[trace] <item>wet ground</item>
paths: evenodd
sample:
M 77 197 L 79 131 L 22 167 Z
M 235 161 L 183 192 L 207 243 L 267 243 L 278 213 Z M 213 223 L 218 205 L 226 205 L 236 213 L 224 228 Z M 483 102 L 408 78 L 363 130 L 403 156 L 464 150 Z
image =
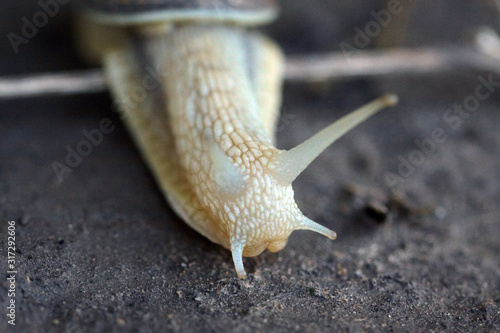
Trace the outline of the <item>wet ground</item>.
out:
M 452 73 L 345 81 L 322 85 L 286 84 L 278 142 L 281 148 L 291 148 L 350 110 L 389 90 L 400 95 L 401 103 L 361 125 L 322 154 L 294 183 L 297 203 L 307 216 L 339 233 L 336 242 L 308 232 L 294 232 L 285 250 L 244 260 L 249 276 L 245 281 L 237 279 L 229 252 L 203 238 L 181 221 L 170 209 L 116 114 L 111 111 L 111 98 L 106 94 L 60 98 L 42 98 L 0 102 L 0 169 L 1 271 L 5 277 L 7 221 L 16 221 L 16 327 L 6 324 L 9 282 L 4 278 L 0 285 L 0 332 L 48 332 L 261 331 L 473 331 L 496 332 L 500 331 L 500 142 L 500 93 L 493 83 L 489 96 L 471 112 L 450 114 L 455 105 L 466 105 L 485 81 L 500 82 L 500 74 L 463 70 Z M 384 8 L 377 1 L 286 1 L 281 20 L 268 31 L 290 53 L 338 50 L 341 43 L 353 43 L 356 29 L 374 20 L 369 11 Z M 31 19 L 41 9 L 35 2 L 1 2 L 0 74 L 4 75 L 81 67 L 68 34 L 71 19 L 65 6 L 15 53 L 7 37 L 8 32 L 20 33 L 23 15 Z M 419 1 L 409 22 L 405 42 L 406 46 L 445 45 L 466 42 L 479 24 L 498 25 L 494 7 L 487 2 L 451 1 Z M 53 161 L 64 163 L 68 147 L 75 149 L 85 137 L 82 131 L 96 129 L 103 119 L 110 119 L 113 129 L 60 183 L 53 169 Z

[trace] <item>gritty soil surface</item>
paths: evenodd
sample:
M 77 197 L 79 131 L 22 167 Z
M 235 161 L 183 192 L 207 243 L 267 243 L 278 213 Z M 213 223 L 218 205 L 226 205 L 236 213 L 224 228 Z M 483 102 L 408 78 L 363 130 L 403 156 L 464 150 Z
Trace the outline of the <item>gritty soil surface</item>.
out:
M 494 91 L 471 115 L 450 121 L 445 112 L 474 95 L 482 80 L 500 81 L 500 74 L 462 70 L 451 73 L 361 80 L 318 85 L 286 84 L 282 119 L 277 139 L 280 148 L 291 148 L 341 116 L 388 90 L 399 94 L 402 102 L 356 128 L 321 155 L 294 183 L 297 203 L 308 217 L 338 232 L 336 242 L 310 232 L 294 232 L 285 250 L 243 260 L 249 275 L 245 281 L 237 279 L 229 252 L 191 230 L 168 206 L 119 118 L 111 109 L 111 99 L 107 94 L 0 101 L 0 273 L 0 332 L 198 332 L 233 331 L 237 332 L 418 331 L 500 332 L 500 91 Z M 369 11 L 384 8 L 379 1 L 285 1 L 281 20 L 267 30 L 290 54 L 338 50 L 341 42 L 352 43 L 357 28 L 373 20 Z M 35 1 L 1 2 L 0 75 L 81 68 L 69 35 L 71 18 L 67 5 L 15 54 L 6 36 L 9 31 L 20 33 L 23 15 L 30 18 L 40 9 Z M 407 27 L 406 47 L 466 43 L 475 28 L 483 24 L 494 27 L 499 23 L 492 2 L 424 0 L 417 5 Z M 110 118 L 114 130 L 60 183 L 52 167 L 54 160 L 64 164 L 67 146 L 75 148 L 85 137 L 82 131 L 96 129 L 103 118 Z M 16 262 L 17 268 L 16 327 L 7 324 L 8 283 L 6 277 L 7 221 L 16 220 Z M 435 131 L 441 133 L 438 140 L 432 139 Z

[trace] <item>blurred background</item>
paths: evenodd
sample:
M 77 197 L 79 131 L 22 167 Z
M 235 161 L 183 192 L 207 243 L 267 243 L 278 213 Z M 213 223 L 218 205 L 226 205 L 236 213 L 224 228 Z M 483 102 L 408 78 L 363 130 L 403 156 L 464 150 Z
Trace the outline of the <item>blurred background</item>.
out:
M 0 101 L 0 245 L 5 249 L 5 220 L 16 220 L 18 228 L 18 324 L 14 331 L 122 332 L 179 331 L 349 331 L 496 331 L 500 329 L 500 155 L 500 96 L 494 83 L 490 96 L 465 116 L 450 112 L 467 101 L 485 81 L 500 82 L 498 71 L 491 67 L 481 70 L 475 67 L 416 75 L 399 74 L 322 82 L 286 84 L 278 140 L 280 148 L 291 148 L 341 116 L 387 91 L 400 95 L 400 104 L 367 121 L 329 148 L 294 183 L 298 205 L 307 216 L 339 233 L 335 243 L 311 233 L 294 233 L 284 251 L 244 260 L 250 278 L 245 282 L 237 280 L 229 252 L 203 238 L 188 227 L 170 210 L 118 117 L 108 93 Z M 400 1 L 403 11 L 359 52 L 400 48 L 472 48 L 478 31 L 486 27 L 495 31 L 500 28 L 499 1 L 434 0 Z M 387 9 L 393 1 L 281 0 L 282 14 L 274 24 L 263 28 L 291 56 L 342 51 L 342 45 L 355 45 L 357 32 L 375 19 L 372 13 Z M 60 11 L 14 52 L 8 33 L 20 34 L 24 18 L 31 20 L 41 7 L 35 0 L 0 1 L 0 76 L 85 69 L 73 46 L 71 4 L 60 6 Z M 110 119 L 116 129 L 60 183 L 51 164 L 64 161 L 67 146 L 75 147 L 84 137 L 82 131 L 97 128 L 101 119 Z M 433 139 L 438 128 L 447 136 L 426 153 L 421 143 Z M 0 307 L 5 310 L 7 282 L 0 282 Z M 446 119 L 446 114 L 461 117 L 453 127 Z M 12 330 L 1 318 L 0 331 Z
M 279 20 L 267 29 L 289 55 L 306 52 L 322 52 L 340 50 L 341 42 L 352 43 L 356 34 L 355 27 L 363 28 L 367 22 L 374 20 L 369 11 L 385 9 L 390 1 L 376 0 L 353 0 L 348 3 L 331 0 L 312 0 L 308 1 L 288 0 L 281 0 L 281 15 Z M 2 4 L 2 18 L 1 27 L 5 36 L 2 40 L 2 55 L 1 72 L 5 74 L 28 73 L 35 71 L 41 71 L 82 67 L 71 47 L 72 2 L 60 5 L 60 11 L 26 44 L 21 45 L 19 54 L 14 53 L 7 37 L 8 31 L 20 34 L 23 23 L 22 16 L 31 19 L 41 8 L 36 1 L 20 0 Z M 498 27 L 498 5 L 495 0 L 488 0 L 473 2 L 462 0 L 446 0 L 438 1 L 422 0 L 418 1 L 400 0 L 402 7 L 411 9 L 404 16 L 403 31 L 397 31 L 399 45 L 412 47 L 434 45 L 453 44 L 466 41 L 475 27 L 481 26 Z M 375 38 L 368 48 L 384 44 Z M 35 53 L 41 58 L 36 61 L 29 61 Z M 14 67 L 23 60 L 25 64 L 22 68 Z M 388 38 L 385 30 L 382 38 Z

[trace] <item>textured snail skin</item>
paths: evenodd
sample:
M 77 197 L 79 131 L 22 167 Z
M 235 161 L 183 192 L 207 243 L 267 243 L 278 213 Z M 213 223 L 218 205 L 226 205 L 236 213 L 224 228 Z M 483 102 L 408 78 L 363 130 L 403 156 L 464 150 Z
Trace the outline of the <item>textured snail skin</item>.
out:
M 291 183 L 309 163 L 337 138 L 381 108 L 395 102 L 395 96 L 386 96 L 347 116 L 289 152 L 274 148 L 274 130 L 279 111 L 284 58 L 278 46 L 263 36 L 233 27 L 210 25 L 177 27 L 166 34 L 139 38 L 125 46 L 107 53 L 104 62 L 114 96 L 121 106 L 126 123 L 168 200 L 176 212 L 193 228 L 211 240 L 231 250 L 237 273 L 240 278 L 246 278 L 242 257 L 258 255 L 267 248 L 273 252 L 281 250 L 294 230 L 314 230 L 334 240 L 336 233 L 304 217 L 295 203 Z M 152 66 L 161 82 L 157 87 L 149 82 Z M 147 95 L 131 101 L 131 96 L 147 86 Z

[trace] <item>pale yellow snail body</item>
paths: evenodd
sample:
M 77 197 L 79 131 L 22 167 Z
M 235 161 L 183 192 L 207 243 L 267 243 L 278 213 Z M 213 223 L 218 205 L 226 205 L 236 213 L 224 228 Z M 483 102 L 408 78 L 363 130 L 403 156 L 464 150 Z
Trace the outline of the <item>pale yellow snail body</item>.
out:
M 83 31 L 90 31 L 82 39 L 85 51 L 91 57 L 102 58 L 113 94 L 124 114 L 124 119 L 144 157 L 173 208 L 190 226 L 209 239 L 231 250 L 237 274 L 241 279 L 246 277 L 242 256 L 257 256 L 267 248 L 273 252 L 281 250 L 294 230 L 312 230 L 334 239 L 334 232 L 306 218 L 296 205 L 291 183 L 321 152 L 338 138 L 381 108 L 395 103 L 395 96 L 385 96 L 343 118 L 292 150 L 284 151 L 274 147 L 275 127 L 279 114 L 284 58 L 278 46 L 260 34 L 247 32 L 242 26 L 270 21 L 275 15 L 275 8 L 270 1 L 232 1 L 198 0 L 188 1 L 164 0 L 155 2 L 155 6 L 163 5 L 164 17 L 157 8 L 153 11 L 143 4 L 118 0 L 109 2 L 110 6 L 103 5 L 106 1 L 88 1 L 87 7 L 93 9 L 85 15 Z M 130 7 L 141 14 L 130 16 Z M 135 24 L 133 31 L 126 26 Z

